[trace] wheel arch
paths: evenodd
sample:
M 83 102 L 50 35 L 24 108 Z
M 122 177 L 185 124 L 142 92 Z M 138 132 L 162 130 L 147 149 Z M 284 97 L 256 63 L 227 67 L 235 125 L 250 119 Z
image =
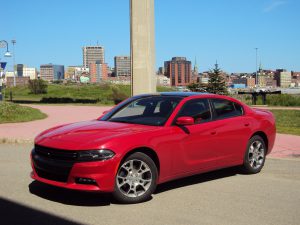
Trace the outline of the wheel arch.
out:
M 133 154 L 137 152 L 139 152 L 143 153 L 151 158 L 154 162 L 157 168 L 158 174 L 159 176 L 160 172 L 160 162 L 157 153 L 151 148 L 143 146 L 144 147 L 138 147 L 131 150 L 126 153 L 123 157 L 121 161 L 120 165 L 123 163 L 126 158 Z
M 262 131 L 258 131 L 254 133 L 253 133 L 251 137 L 248 139 L 250 139 L 254 136 L 260 136 L 264 141 L 266 146 L 267 152 L 268 154 L 269 150 L 269 141 L 267 135 Z

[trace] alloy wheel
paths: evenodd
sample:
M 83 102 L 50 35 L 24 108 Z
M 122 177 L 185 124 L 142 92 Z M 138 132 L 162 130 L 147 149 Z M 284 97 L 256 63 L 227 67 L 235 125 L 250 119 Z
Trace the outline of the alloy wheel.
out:
M 127 161 L 123 163 L 118 172 L 116 180 L 117 184 L 117 186 L 121 192 L 123 194 L 128 197 L 133 198 L 140 196 L 141 196 L 147 192 L 151 185 L 153 177 L 151 170 L 148 164 L 143 161 L 137 159 L 133 159 Z
M 265 156 L 265 151 L 264 146 L 262 142 L 258 140 L 256 140 L 250 145 L 248 153 L 248 160 L 250 165 L 253 169 L 257 169 L 261 167 L 263 164 Z

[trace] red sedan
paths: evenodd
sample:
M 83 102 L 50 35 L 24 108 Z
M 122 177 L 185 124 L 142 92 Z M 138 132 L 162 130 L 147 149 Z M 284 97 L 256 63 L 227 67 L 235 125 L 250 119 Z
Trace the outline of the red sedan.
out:
M 245 172 L 254 174 L 259 172 L 263 168 L 267 153 L 271 152 L 274 143 L 276 131 L 274 117 L 270 111 L 254 109 L 230 97 L 211 94 L 170 92 L 135 96 L 124 101 L 96 120 L 63 125 L 46 130 L 36 137 L 34 149 L 31 154 L 31 162 L 33 170 L 30 177 L 41 182 L 60 187 L 78 190 L 91 191 L 112 192 L 114 197 L 120 202 L 131 203 L 141 202 L 149 199 L 158 184 L 171 180 L 196 174 L 228 167 L 240 165 Z

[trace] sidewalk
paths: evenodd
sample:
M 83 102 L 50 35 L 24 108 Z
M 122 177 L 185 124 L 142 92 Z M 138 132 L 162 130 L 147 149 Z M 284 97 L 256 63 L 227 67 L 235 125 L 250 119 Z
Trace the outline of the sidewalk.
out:
M 106 107 L 102 106 L 81 106 L 67 105 L 69 106 L 61 105 L 26 105 L 33 108 L 37 108 L 48 115 L 46 119 L 20 123 L 14 123 L 0 124 L 0 140 L 6 139 L 13 142 L 24 141 L 33 141 L 34 137 L 44 130 L 58 125 L 88 120 L 96 119 L 101 116 L 103 112 L 111 108 L 110 106 Z
M 254 105 L 250 107 L 255 108 L 261 109 L 272 110 L 300 110 L 300 107 L 296 107 L 292 106 L 291 107 L 277 106 L 266 106 L 258 105 Z
M 110 106 L 77 106 L 67 105 L 69 106 L 61 105 L 28 105 L 28 106 L 39 109 L 48 115 L 46 119 L 29 122 L 20 123 L 0 124 L 0 142 L 6 140 L 10 142 L 32 142 L 35 136 L 44 130 L 57 125 L 75 122 L 79 121 L 90 120 L 98 118 L 105 111 L 110 109 Z M 292 157 L 300 157 L 300 136 L 283 134 L 277 134 L 275 144 L 271 154 L 268 156 L 277 158 Z

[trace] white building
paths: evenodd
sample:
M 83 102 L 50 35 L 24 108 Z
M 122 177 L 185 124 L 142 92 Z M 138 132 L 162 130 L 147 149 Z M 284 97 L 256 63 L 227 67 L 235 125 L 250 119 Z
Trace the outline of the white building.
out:
M 13 77 L 14 76 L 14 72 L 12 71 L 6 71 L 5 73 L 5 77 Z
M 163 75 L 156 75 L 157 79 L 157 86 L 170 86 L 170 78 L 167 77 Z
M 37 69 L 35 68 L 24 67 L 23 70 L 23 77 L 30 77 L 30 80 L 37 79 Z

